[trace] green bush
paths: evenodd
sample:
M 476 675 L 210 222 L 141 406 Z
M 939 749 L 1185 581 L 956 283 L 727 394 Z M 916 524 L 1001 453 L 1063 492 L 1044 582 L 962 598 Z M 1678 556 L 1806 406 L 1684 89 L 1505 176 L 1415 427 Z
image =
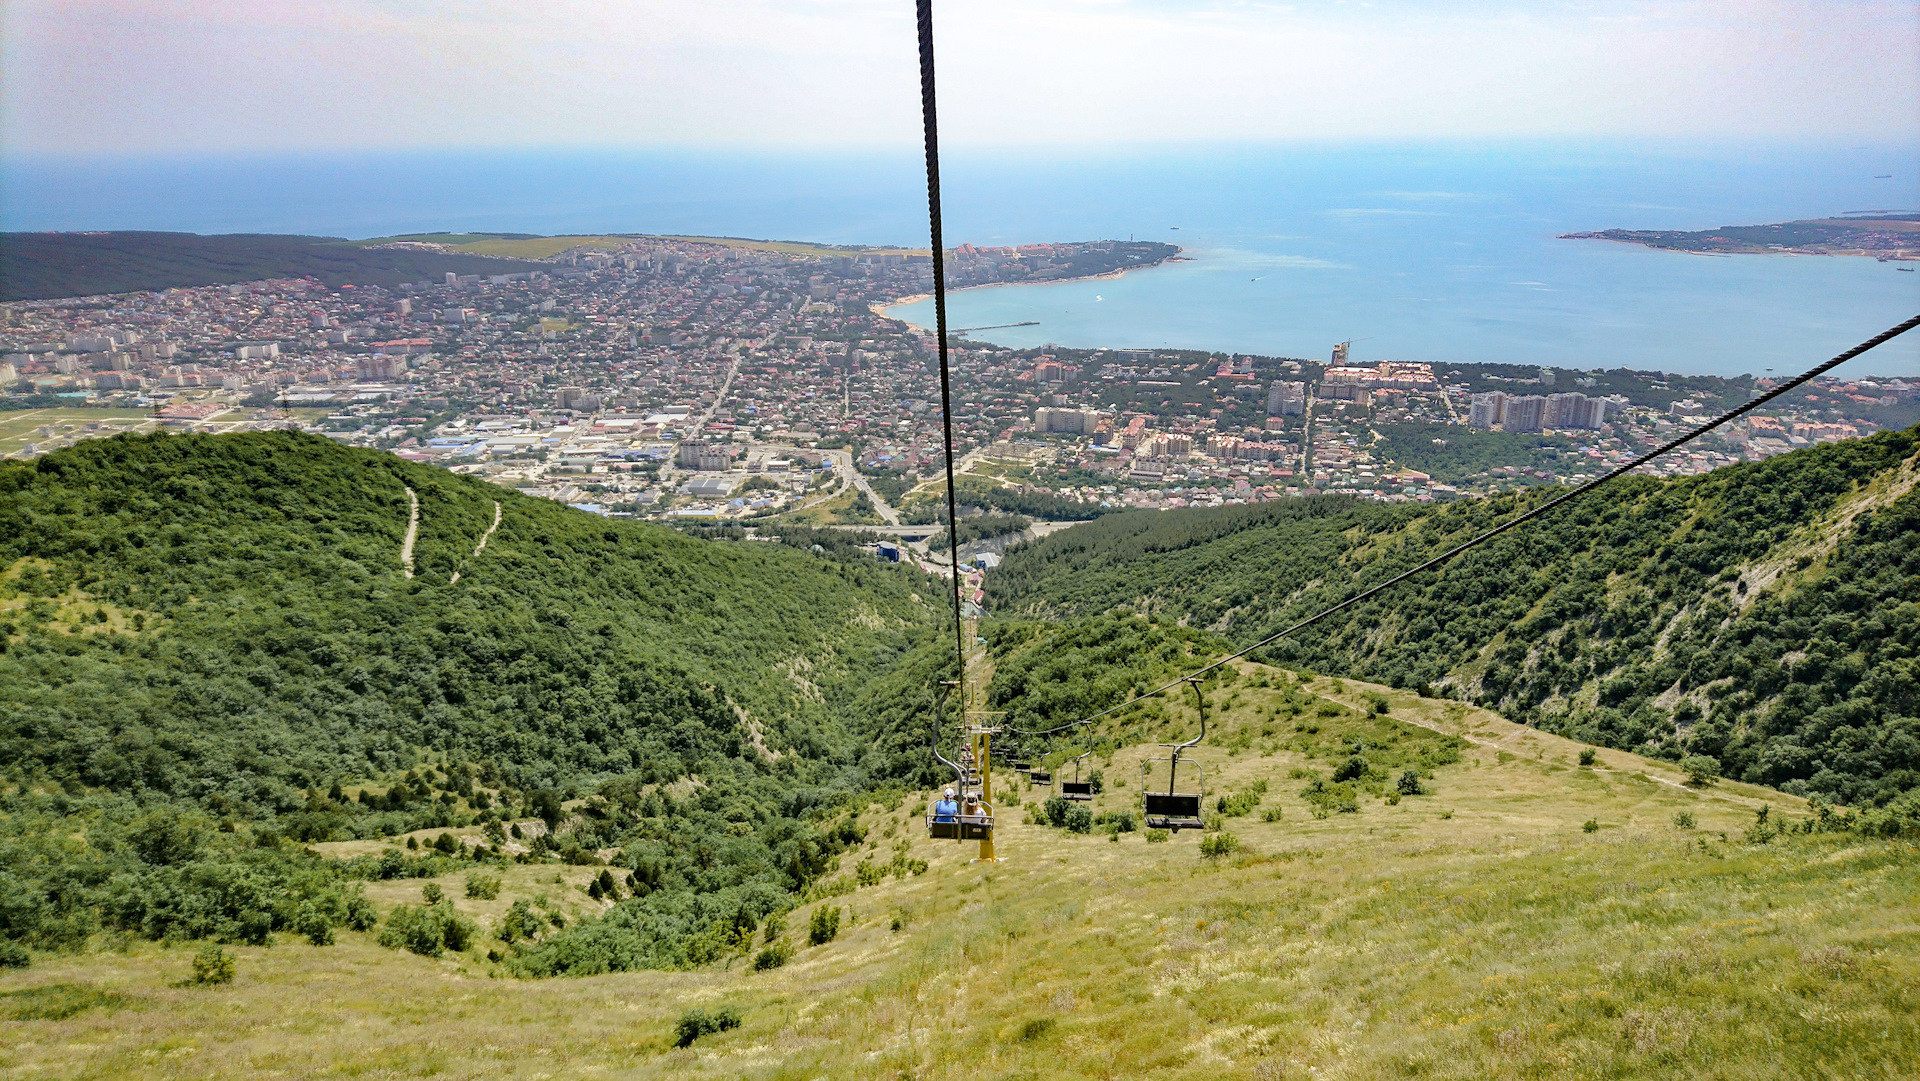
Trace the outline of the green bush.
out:
M 1149 843 L 1167 843 L 1171 838 L 1171 832 L 1164 829 L 1148 829 L 1145 834 L 1145 840 Z
M 521 898 L 514 901 L 500 924 L 498 935 L 504 941 L 510 943 L 522 938 L 530 939 L 538 936 L 545 928 L 544 922 L 533 911 L 528 899 Z
M 763 929 L 763 942 L 770 945 L 781 939 L 786 930 L 786 922 L 784 913 L 775 912 L 766 916 Z
M 219 946 L 209 943 L 199 949 L 192 960 L 193 982 L 204 986 L 231 982 L 235 976 L 236 965 L 235 958 Z
M 1200 855 L 1205 859 L 1216 860 L 1236 852 L 1240 847 L 1240 841 L 1232 832 L 1220 831 L 1204 836 L 1199 847 Z
M 1103 793 L 1105 788 L 1103 773 L 1101 770 L 1094 770 L 1089 777 L 1090 791 L 1097 795 Z
M 1282 808 L 1278 806 L 1267 807 L 1262 810 L 1261 821 L 1269 823 L 1278 822 L 1282 820 L 1283 816 Z
M 1711 756 L 1701 755 L 1691 755 L 1680 759 L 1679 768 L 1688 775 L 1688 784 L 1703 787 L 1711 784 L 1720 774 L 1720 762 Z
M 1396 790 L 1399 795 L 1421 795 L 1423 791 L 1419 771 L 1412 769 L 1403 770 L 1397 781 Z
M 741 1025 L 741 1018 L 736 1008 L 727 1005 L 712 1012 L 697 1008 L 688 1011 L 677 1021 L 675 1046 L 683 1048 L 691 1045 L 700 1037 L 733 1029 Z
M 29 967 L 31 960 L 31 955 L 25 947 L 17 942 L 9 940 L 0 940 L 0 968 L 8 968 L 23 969 Z
M 794 956 L 794 950 L 790 943 L 782 940 L 765 947 L 754 958 L 753 967 L 755 971 L 766 971 L 784 966 Z
M 493 900 L 498 898 L 501 887 L 501 877 L 475 872 L 466 876 L 465 885 L 465 895 L 468 899 L 485 900 Z
M 1076 803 L 1065 813 L 1063 826 L 1071 832 L 1083 834 L 1090 833 L 1093 825 L 1093 815 L 1089 808 Z
M 831 941 L 837 937 L 840 927 L 842 912 L 841 907 L 821 905 L 814 909 L 809 922 L 808 939 L 811 946 L 819 946 Z
M 1219 813 L 1227 817 L 1238 817 L 1246 815 L 1258 808 L 1263 801 L 1266 788 L 1265 781 L 1259 781 L 1249 788 L 1218 799 L 1216 806 Z
M 1590 818 L 1583 823 L 1582 828 L 1583 832 L 1591 834 L 1598 831 L 1601 827 L 1597 820 Z
M 1595 748 L 1591 747 L 1585 747 L 1579 752 L 1578 761 L 1579 766 L 1590 767 L 1595 765 L 1597 760 L 1597 752 Z
M 1069 810 L 1074 806 L 1073 802 L 1057 795 L 1048 798 L 1043 805 L 1042 816 L 1048 825 L 1058 828 L 1065 826 Z
M 444 948 L 462 952 L 469 946 L 477 930 L 472 922 L 457 914 L 450 901 L 419 907 L 404 905 L 398 906 L 390 913 L 376 940 L 386 948 L 405 949 L 424 956 L 439 957 Z
M 1370 770 L 1370 766 L 1366 759 L 1359 755 L 1352 755 L 1343 762 L 1335 771 L 1331 779 L 1336 783 L 1365 778 Z
M 306 937 L 312 945 L 325 946 L 335 945 L 334 923 L 320 906 L 310 902 L 300 904 L 290 925 L 291 930 Z
M 1697 823 L 1694 813 L 1686 811 L 1675 812 L 1672 821 L 1673 825 L 1678 828 L 1690 830 L 1696 828 Z
M 436 882 L 428 882 L 422 886 L 422 897 L 423 903 L 430 906 L 439 904 L 446 899 L 444 892 Z

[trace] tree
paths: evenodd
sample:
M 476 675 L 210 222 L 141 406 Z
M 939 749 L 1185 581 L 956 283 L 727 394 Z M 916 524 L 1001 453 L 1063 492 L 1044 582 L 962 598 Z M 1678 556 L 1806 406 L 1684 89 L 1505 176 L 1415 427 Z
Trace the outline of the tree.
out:
M 1679 768 L 1687 774 L 1689 784 L 1698 787 L 1710 785 L 1720 775 L 1720 762 L 1711 756 L 1701 755 L 1690 755 L 1680 761 Z

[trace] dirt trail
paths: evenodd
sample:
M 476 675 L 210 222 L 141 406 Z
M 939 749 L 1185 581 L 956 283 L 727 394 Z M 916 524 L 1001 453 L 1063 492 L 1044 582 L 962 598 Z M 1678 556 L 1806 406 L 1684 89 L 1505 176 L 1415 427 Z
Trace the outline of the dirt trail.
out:
M 477 558 L 485 548 L 489 539 L 502 521 L 502 506 L 498 501 L 494 501 L 494 514 L 492 522 L 488 528 L 484 531 L 471 556 Z M 449 584 L 457 583 L 461 577 L 461 572 L 456 571 L 450 578 Z
M 404 537 L 400 555 L 404 575 L 408 580 L 414 577 L 413 549 L 417 536 L 419 521 L 419 501 L 413 489 L 405 487 L 410 501 L 410 512 L 408 525 Z

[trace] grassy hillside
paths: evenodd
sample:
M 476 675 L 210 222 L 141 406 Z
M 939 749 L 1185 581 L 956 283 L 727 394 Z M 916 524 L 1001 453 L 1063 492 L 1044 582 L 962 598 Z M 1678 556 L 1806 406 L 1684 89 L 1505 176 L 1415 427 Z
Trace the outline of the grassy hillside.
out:
M 1910 901 L 1920 887 L 1920 850 L 1909 840 L 1805 831 L 1801 801 L 1732 782 L 1692 788 L 1667 764 L 1608 749 L 1582 767 L 1579 745 L 1470 707 L 1383 687 L 1246 666 L 1212 692 L 1216 738 L 1196 751 L 1218 795 L 1240 796 L 1221 830 L 1154 843 L 1138 830 L 1079 834 L 1035 822 L 1039 792 L 1002 800 L 1001 864 L 969 864 L 975 846 L 924 840 L 917 816 L 926 791 L 864 804 L 847 823 L 868 836 L 821 893 L 695 971 L 611 973 L 570 980 L 511 980 L 486 954 L 516 900 L 581 924 L 608 906 L 582 892 L 594 868 L 513 866 L 498 899 L 466 899 L 461 875 L 368 882 L 365 893 L 383 914 L 419 901 L 423 884 L 439 885 L 483 936 L 473 947 L 431 958 L 380 946 L 377 932 L 340 931 L 336 945 L 238 946 L 232 984 L 191 984 L 192 947 L 136 942 L 93 954 L 38 957 L 30 970 L 0 975 L 0 1063 L 17 1076 L 241 1077 L 306 1076 L 830 1078 L 1223 1078 L 1901 1078 L 1919 1056 L 1920 953 Z M 1107 780 L 1094 810 L 1109 820 L 1137 806 L 1139 746 L 1119 745 L 1093 760 Z M 1349 811 L 1327 810 L 1324 782 L 1352 758 L 1363 743 Z M 1400 794 L 1394 763 L 1441 749 L 1458 757 L 1419 771 L 1420 794 Z M 693 1013 L 739 1021 L 676 1046 Z M 1043 634 L 999 654 L 1002 665 L 1054 650 Z M 792 953 L 786 964 L 759 971 L 752 961 L 770 940 Z M 838 909 L 837 933 L 810 945 L 814 913 Z M 1193 725 L 1191 705 L 1165 703 L 1167 732 Z
M 1828 445 L 1680 481 L 1628 480 L 1477 549 L 1439 572 L 1397 588 L 1266 651 L 1265 658 L 1471 700 L 1544 729 L 1674 760 L 1693 753 L 1718 758 L 1726 775 L 1850 802 L 1882 801 L 1920 784 L 1920 706 L 1914 640 L 1920 625 L 1920 491 L 1920 429 Z M 988 586 L 991 607 L 1003 616 L 1087 615 L 1123 608 L 1189 624 L 1244 644 L 1376 583 L 1520 511 L 1537 494 L 1429 508 L 1367 506 L 1338 497 L 1218 510 L 1115 515 L 1011 552 Z
M 350 245 L 337 238 L 263 234 L 200 235 L 187 233 L 123 231 L 90 233 L 0 233 L 0 301 L 44 299 L 223 284 L 274 278 L 313 278 L 333 289 L 347 283 L 391 288 L 407 282 L 441 279 L 445 273 L 498 274 L 545 269 L 534 263 L 419 250 L 376 250 Z
M 489 830 L 493 860 L 514 847 L 524 859 L 597 863 L 596 851 L 623 850 L 622 873 L 670 908 L 681 895 L 738 889 L 763 911 L 817 876 L 824 860 L 850 840 L 807 816 L 902 770 L 922 769 L 874 729 L 922 717 L 929 670 L 915 642 L 938 637 L 939 614 L 916 594 L 929 584 L 912 569 L 818 557 L 787 546 L 705 543 L 662 528 L 609 521 L 426 467 L 300 434 L 93 440 L 28 463 L 0 463 L 0 936 L 48 947 L 79 945 L 99 931 L 255 940 L 298 925 L 309 901 L 346 927 L 355 881 L 413 875 L 419 867 L 316 869 L 295 844 L 464 827 Z M 581 827 L 511 845 L 497 822 L 539 816 L 550 828 L 579 813 Z M 673 931 L 677 949 L 711 922 Z

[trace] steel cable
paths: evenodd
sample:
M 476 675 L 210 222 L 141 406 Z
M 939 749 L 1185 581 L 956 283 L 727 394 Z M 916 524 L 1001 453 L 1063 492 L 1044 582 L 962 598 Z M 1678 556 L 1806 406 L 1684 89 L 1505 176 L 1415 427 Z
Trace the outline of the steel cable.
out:
M 1463 553 L 1580 496 L 1585 495 L 1732 420 L 1919 326 L 1919 314 L 1841 353 L 1827 361 L 1638 458 L 1480 534 L 1416 566 L 1222 658 L 1127 701 L 1075 721 L 1044 730 L 1011 729 L 1021 735 L 1044 736 L 1088 724 L 1146 698 L 1152 697 L 1191 679 L 1195 679 L 1374 596 L 1410 578 L 1444 564 Z

